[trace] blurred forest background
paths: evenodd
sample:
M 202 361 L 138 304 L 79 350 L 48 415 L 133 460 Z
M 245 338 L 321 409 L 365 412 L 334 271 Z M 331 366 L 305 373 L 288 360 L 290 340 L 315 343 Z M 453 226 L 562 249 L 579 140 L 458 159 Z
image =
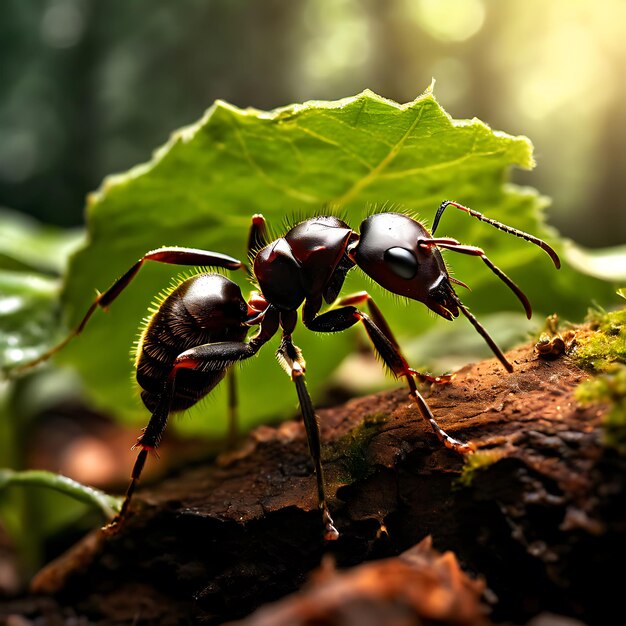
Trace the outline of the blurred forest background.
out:
M 626 14 L 625 0 L 507 0 L 267 0 L 255 3 L 249 0 L 35 0 L 3 0 L 0 11 L 0 204 L 62 226 L 82 224 L 85 195 L 98 186 L 104 176 L 147 160 L 153 149 L 165 141 L 172 130 L 196 120 L 215 99 L 221 98 L 241 107 L 270 108 L 309 99 L 337 99 L 367 88 L 402 103 L 415 99 L 435 77 L 437 99 L 456 118 L 477 116 L 495 128 L 532 138 L 539 167 L 532 173 L 515 172 L 515 181 L 531 184 L 553 199 L 548 220 L 564 234 L 589 247 L 618 245 L 626 241 L 626 47 L 623 43 Z
M 531 137 L 538 166 L 534 172 L 513 172 L 515 182 L 531 185 L 553 199 L 547 220 L 568 237 L 587 247 L 617 246 L 626 243 L 626 45 L 626 0 L 316 0 L 2 0 L 0 7 L 0 205 L 64 228 L 83 225 L 86 194 L 98 188 L 104 176 L 147 161 L 173 130 L 196 121 L 217 98 L 241 107 L 271 108 L 312 99 L 338 99 L 368 89 L 399 102 L 412 101 L 436 79 L 435 96 L 454 118 L 478 117 L 496 129 Z M 20 380 L 13 386 L 0 381 L 0 465 L 17 469 L 45 468 L 109 490 L 123 492 L 135 454 L 128 449 L 139 429 L 117 424 L 76 400 L 78 383 L 69 371 L 51 368 Z M 58 541 L 59 531 L 83 515 L 85 507 L 49 490 L 32 493 L 6 489 L 0 502 L 0 515 L 21 558 L 6 550 L 3 527 L 0 533 L 0 593 L 18 591 L 25 575 L 72 543 L 82 531 L 71 530 Z M 182 459 L 205 455 L 204 443 L 176 438 L 173 428 L 161 449 L 161 463 L 150 463 L 144 476 L 148 479 Z M 3 225 L 0 235 L 34 259 L 64 257 L 37 232 L 27 245 Z M 42 304 L 35 300 L 32 310 L 48 312 L 44 304 L 56 299 L 56 283 Z M 94 519 L 83 519 L 83 530 L 103 523 L 96 511 Z M 69 247 L 79 241 L 70 234 Z M 11 284 L 23 284 L 19 274 Z M 2 569 L 5 562 L 22 562 Z

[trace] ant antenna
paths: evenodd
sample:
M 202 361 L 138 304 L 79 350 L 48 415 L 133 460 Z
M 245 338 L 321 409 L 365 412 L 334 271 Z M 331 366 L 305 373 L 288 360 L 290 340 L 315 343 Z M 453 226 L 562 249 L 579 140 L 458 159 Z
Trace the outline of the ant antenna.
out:
M 451 295 L 459 309 L 475 328 L 480 335 L 484 338 L 492 351 L 504 367 L 509 373 L 513 372 L 513 367 L 487 331 L 461 301 L 456 294 L 454 290 L 450 289 Z
M 532 310 L 531 305 L 527 297 L 518 285 L 488 258 L 482 249 L 474 246 L 466 246 L 451 238 L 428 238 L 430 239 L 418 240 L 418 246 L 430 247 L 435 246 L 463 254 L 480 257 L 493 273 L 505 283 L 514 293 L 522 304 L 528 319 L 532 317 Z
M 444 211 L 448 206 L 452 206 L 463 211 L 480 220 L 489 224 L 502 231 L 524 239 L 536 245 L 544 250 L 549 255 L 558 270 L 561 265 L 560 260 L 557 254 L 546 242 L 523 231 L 513 228 L 502 223 L 487 217 L 475 210 L 455 202 L 451 201 L 443 201 L 437 212 L 433 223 L 432 234 L 434 235 Z

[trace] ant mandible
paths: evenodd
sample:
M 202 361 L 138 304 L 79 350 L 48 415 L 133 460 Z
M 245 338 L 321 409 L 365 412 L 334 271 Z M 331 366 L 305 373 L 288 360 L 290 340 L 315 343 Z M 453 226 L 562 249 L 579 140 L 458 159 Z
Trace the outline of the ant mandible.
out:
M 362 322 L 375 350 L 396 378 L 404 377 L 419 411 L 444 446 L 464 455 L 474 448 L 451 437 L 439 426 L 416 385 L 416 379 L 429 382 L 447 382 L 451 377 L 436 378 L 411 369 L 384 317 L 367 291 L 337 299 L 349 270 L 357 266 L 387 291 L 423 303 L 441 317 L 451 320 L 462 313 L 480 333 L 508 373 L 514 369 L 484 328 L 463 304 L 451 284 L 465 285 L 449 275 L 439 249 L 478 257 L 517 295 L 530 319 L 532 306 L 520 288 L 487 258 L 482 249 L 445 237 L 433 237 L 445 208 L 452 206 L 505 232 L 520 237 L 544 249 L 559 269 L 559 257 L 545 241 L 496 221 L 456 202 L 444 201 L 438 209 L 431 233 L 419 222 L 399 212 L 375 213 L 362 221 L 359 234 L 339 218 L 327 215 L 310 218 L 295 225 L 282 237 L 270 242 L 264 216 L 254 214 L 248 240 L 248 255 L 259 290 L 246 301 L 238 285 L 219 273 L 201 273 L 186 279 L 167 295 L 146 323 L 137 346 L 135 368 L 143 402 L 152 415 L 136 445 L 140 448 L 123 505 L 114 525 L 125 517 L 149 451 L 158 448 L 170 413 L 190 408 L 216 387 L 235 363 L 252 357 L 281 329 L 281 341 L 277 353 L 278 360 L 295 385 L 317 480 L 318 501 L 328 541 L 339 537 L 327 506 L 321 461 L 319 426 L 305 380 L 305 360 L 292 339 L 300 306 L 304 325 L 312 331 L 324 333 L 342 331 Z M 146 260 L 175 265 L 219 267 L 231 270 L 247 269 L 238 259 L 214 252 L 180 247 L 162 247 L 144 255 L 104 293 L 98 295 L 77 327 L 58 345 L 20 369 L 27 369 L 49 358 L 82 331 L 97 307 L 106 309 L 130 283 Z M 335 307 L 319 315 L 324 301 Z M 258 332 L 245 341 L 251 326 L 258 326 Z M 365 303 L 369 315 L 356 307 Z

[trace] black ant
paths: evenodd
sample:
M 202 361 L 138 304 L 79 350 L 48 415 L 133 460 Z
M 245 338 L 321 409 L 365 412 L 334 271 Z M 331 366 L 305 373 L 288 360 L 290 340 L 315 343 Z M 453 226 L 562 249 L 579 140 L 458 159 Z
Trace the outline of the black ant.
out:
M 327 215 L 310 218 L 291 228 L 284 236 L 270 242 L 264 216 L 254 214 L 248 240 L 248 256 L 253 266 L 252 273 L 259 289 L 246 302 L 238 285 L 219 273 L 202 273 L 185 279 L 165 298 L 147 322 L 138 343 L 135 365 L 143 402 L 152 415 L 137 444 L 140 449 L 121 511 L 114 524 L 125 517 L 149 451 L 158 448 L 170 413 L 188 409 L 209 393 L 225 376 L 234 363 L 252 357 L 281 329 L 281 342 L 277 352 L 279 362 L 295 384 L 317 480 L 318 500 L 328 541 L 339 537 L 326 503 L 320 452 L 319 424 L 305 382 L 305 362 L 299 348 L 291 341 L 301 305 L 303 325 L 315 332 L 338 332 L 362 322 L 376 352 L 396 378 L 405 377 L 412 400 L 444 446 L 462 454 L 473 451 L 471 444 L 458 442 L 438 426 L 415 381 L 448 382 L 450 377 L 433 377 L 411 369 L 382 314 L 367 291 L 337 299 L 347 274 L 356 265 L 389 292 L 421 302 L 437 314 L 451 321 L 461 312 L 480 333 L 508 373 L 514 369 L 494 341 L 459 299 L 451 284 L 465 285 L 449 275 L 439 249 L 443 249 L 479 257 L 517 295 L 530 319 L 531 305 L 519 287 L 489 260 L 481 248 L 465 245 L 452 238 L 433 237 L 444 210 L 450 206 L 543 248 L 559 269 L 560 261 L 553 249 L 540 239 L 496 221 L 455 202 L 444 201 L 438 209 L 431 234 L 422 224 L 404 214 L 391 212 L 373 214 L 362 222 L 359 234 L 337 217 Z M 130 283 L 146 260 L 177 265 L 218 267 L 233 270 L 247 268 L 240 260 L 215 252 L 179 247 L 164 247 L 148 252 L 106 291 L 96 297 L 79 325 L 58 345 L 20 370 L 42 363 L 82 331 L 97 307 L 106 309 Z M 324 301 L 336 306 L 319 315 Z M 259 326 L 255 335 L 245 340 L 251 326 Z M 366 304 L 369 315 L 355 306 Z

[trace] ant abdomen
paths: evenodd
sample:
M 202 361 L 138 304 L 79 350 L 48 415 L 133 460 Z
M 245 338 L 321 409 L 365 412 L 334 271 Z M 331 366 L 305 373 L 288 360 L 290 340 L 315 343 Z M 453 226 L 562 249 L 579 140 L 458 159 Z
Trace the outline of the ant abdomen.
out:
M 248 329 L 243 323 L 247 316 L 247 305 L 238 286 L 234 282 L 219 274 L 198 274 L 183 281 L 166 295 L 157 309 L 145 323 L 136 350 L 136 377 L 141 390 L 141 397 L 148 410 L 154 411 L 169 375 L 178 356 L 188 349 L 207 344 L 230 341 L 240 342 L 245 339 Z M 175 393 L 172 399 L 171 410 L 178 411 L 188 409 L 210 392 L 225 376 L 228 367 L 206 371 L 195 369 L 185 369 L 178 372 Z

